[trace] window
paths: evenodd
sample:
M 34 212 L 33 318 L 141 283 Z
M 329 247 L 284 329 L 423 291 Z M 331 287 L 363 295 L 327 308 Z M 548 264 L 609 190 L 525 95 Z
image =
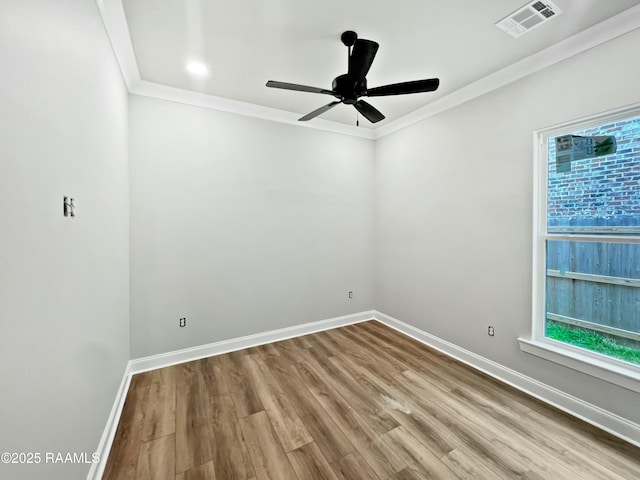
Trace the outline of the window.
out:
M 534 214 L 534 286 L 532 339 L 520 341 L 522 349 L 640 391 L 640 105 L 571 123 L 536 132 L 536 180 Z

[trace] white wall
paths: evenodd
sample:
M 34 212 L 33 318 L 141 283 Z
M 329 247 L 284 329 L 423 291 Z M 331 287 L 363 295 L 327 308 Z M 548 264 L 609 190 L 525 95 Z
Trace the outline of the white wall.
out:
M 455 344 L 636 422 L 640 422 L 639 395 L 519 351 L 516 337 L 530 333 L 531 318 L 532 186 L 533 130 L 639 101 L 640 65 L 636 60 L 640 31 L 636 31 L 563 62 L 522 80 L 378 140 L 376 147 L 375 293 L 376 309 Z M 487 336 L 487 325 L 495 325 L 496 337 Z
M 90 465 L 46 464 L 44 453 L 95 452 L 129 357 L 128 206 L 127 95 L 94 0 L 18 0 L 0 2 L 0 261 L 0 377 L 3 383 L 0 398 L 0 452 L 41 452 L 41 465 L 0 465 L 0 479 L 85 479 Z M 74 196 L 77 206 L 76 219 L 62 217 L 62 196 Z
M 520 352 L 515 337 L 529 332 L 531 299 L 531 133 L 534 129 L 640 100 L 640 65 L 634 61 L 640 33 L 636 31 L 516 83 L 379 140 L 376 145 L 370 141 L 134 96 L 129 101 L 95 5 L 92 0 L 12 0 L 0 3 L 0 143 L 0 306 L 0 377 L 4 382 L 0 406 L 0 452 L 94 452 L 128 359 L 150 355 L 375 308 L 433 334 L 639 423 L 638 395 Z M 1 479 L 72 479 L 85 477 L 89 465 L 0 465 Z M 62 217 L 62 195 L 76 197 L 77 218 Z M 128 154 L 131 158 L 131 206 L 129 202 Z M 497 327 L 494 339 L 485 334 L 489 323 Z M 189 319 L 186 329 L 177 327 L 182 315 Z M 132 299 L 129 312 L 129 277 Z
M 131 207 L 132 230 L 131 241 L 131 357 L 136 358 L 353 313 L 373 308 L 371 240 L 372 229 L 373 141 L 292 126 L 133 95 L 130 108 Z M 179 328 L 178 318 L 187 317 L 187 327 Z M 351 301 L 346 293 L 355 292 Z

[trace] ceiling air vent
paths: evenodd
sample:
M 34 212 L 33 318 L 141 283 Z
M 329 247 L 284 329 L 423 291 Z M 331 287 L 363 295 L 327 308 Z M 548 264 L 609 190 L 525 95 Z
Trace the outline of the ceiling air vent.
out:
M 515 38 L 516 38 L 536 27 L 560 14 L 561 10 L 553 3 L 549 1 L 534 1 L 520 8 L 495 24 L 499 28 Z

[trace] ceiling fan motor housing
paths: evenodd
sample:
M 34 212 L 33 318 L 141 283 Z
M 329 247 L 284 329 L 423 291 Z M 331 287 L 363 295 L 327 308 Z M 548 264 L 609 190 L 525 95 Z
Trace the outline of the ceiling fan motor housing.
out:
M 365 96 L 367 92 L 367 83 L 366 78 L 359 79 L 355 79 L 348 74 L 344 74 L 335 78 L 332 83 L 332 90 L 337 93 L 345 104 L 355 104 L 359 96 Z

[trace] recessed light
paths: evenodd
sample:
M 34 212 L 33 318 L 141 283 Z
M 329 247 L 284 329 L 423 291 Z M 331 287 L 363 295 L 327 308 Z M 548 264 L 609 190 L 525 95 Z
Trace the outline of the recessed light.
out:
M 207 66 L 203 63 L 198 61 L 190 61 L 186 63 L 186 68 L 188 72 L 194 75 L 201 76 L 208 74 L 208 70 Z

